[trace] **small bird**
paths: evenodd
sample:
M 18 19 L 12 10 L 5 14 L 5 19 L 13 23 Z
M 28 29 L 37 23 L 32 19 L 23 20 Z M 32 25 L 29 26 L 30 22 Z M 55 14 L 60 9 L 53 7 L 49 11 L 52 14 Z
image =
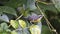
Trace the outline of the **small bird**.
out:
M 32 13 L 28 18 L 31 23 L 31 26 L 29 30 L 30 30 L 31 34 L 37 34 L 41 34 L 42 26 L 41 20 L 43 16 L 44 15 L 38 15 L 34 13 Z M 37 32 L 38 32 L 39 33 L 37 33 Z
M 34 13 L 32 13 L 28 18 L 30 22 L 33 22 L 35 23 L 38 22 L 36 23 L 40 22 L 43 16 L 42 15 L 38 15 Z

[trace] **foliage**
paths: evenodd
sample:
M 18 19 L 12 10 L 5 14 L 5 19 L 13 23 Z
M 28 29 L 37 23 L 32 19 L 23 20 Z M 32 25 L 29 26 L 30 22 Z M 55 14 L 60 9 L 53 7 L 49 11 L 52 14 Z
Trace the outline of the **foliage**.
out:
M 34 33 L 37 34 L 38 33 L 38 34 L 41 33 L 41 34 L 54 34 L 53 31 L 50 31 L 49 26 L 46 24 L 46 20 L 43 17 L 46 16 L 47 18 L 51 22 L 52 25 L 58 31 L 58 33 L 60 33 L 60 28 L 59 28 L 59 25 L 60 25 L 60 10 L 59 9 L 60 9 L 60 0 L 51 0 L 51 1 L 46 0 L 44 1 L 44 0 L 0 0 L 0 34 L 34 34 Z M 37 5 L 39 6 L 40 10 L 42 10 L 40 11 L 38 9 Z M 41 14 L 41 11 L 44 13 L 44 15 Z M 38 2 L 38 3 L 37 3 Z M 42 19 L 43 18 L 43 19 Z M 42 21 L 42 22 L 41 22 Z M 42 24 L 41 23 L 42 23 Z M 41 32 L 40 32 L 41 31 Z

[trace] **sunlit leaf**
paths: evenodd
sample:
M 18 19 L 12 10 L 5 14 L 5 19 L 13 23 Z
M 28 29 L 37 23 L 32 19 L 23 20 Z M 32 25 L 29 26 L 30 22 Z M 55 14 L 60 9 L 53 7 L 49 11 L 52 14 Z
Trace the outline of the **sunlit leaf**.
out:
M 32 34 L 41 34 L 41 31 L 38 25 L 31 25 L 29 29 L 31 33 Z
M 11 23 L 12 27 L 16 29 L 17 27 L 18 29 L 19 23 L 18 25 L 18 21 L 14 20 L 10 20 L 10 25 Z
M 19 34 L 15 31 L 11 31 L 11 34 Z
M 25 28 L 27 24 L 26 23 L 26 22 L 22 20 L 18 20 L 21 27 L 24 28 Z

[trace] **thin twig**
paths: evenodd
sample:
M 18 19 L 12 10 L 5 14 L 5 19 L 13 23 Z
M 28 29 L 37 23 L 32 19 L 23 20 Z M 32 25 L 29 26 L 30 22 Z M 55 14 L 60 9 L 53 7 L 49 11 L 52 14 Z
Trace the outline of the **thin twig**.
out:
M 12 25 L 10 24 L 8 27 L 10 27 Z
M 16 20 L 20 19 L 23 15 L 23 14 L 19 16 Z
M 41 12 L 42 15 L 44 15 L 44 18 L 45 18 L 46 22 L 50 30 L 56 30 L 56 29 L 54 29 L 54 27 L 50 23 L 47 18 L 45 17 L 45 15 L 42 10 L 40 9 L 40 7 L 38 6 L 38 2 L 37 2 L 37 7 L 40 12 Z M 59 34 L 56 31 L 52 31 L 55 32 L 56 34 Z M 52 27 L 50 28 L 50 27 Z M 51 28 L 52 28 L 52 29 Z
M 42 3 L 48 5 L 52 4 L 53 3 L 49 3 L 41 1 L 37 1 L 37 2 Z

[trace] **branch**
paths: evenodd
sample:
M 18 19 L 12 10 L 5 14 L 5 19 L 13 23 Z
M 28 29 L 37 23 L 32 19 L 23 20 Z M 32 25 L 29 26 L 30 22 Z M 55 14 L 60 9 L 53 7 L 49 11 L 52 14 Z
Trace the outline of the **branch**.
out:
M 23 15 L 23 14 L 19 16 L 16 20 L 20 19 Z
M 56 32 L 54 33 L 58 34 L 56 30 L 50 23 L 43 12 L 39 6 L 38 7 L 38 2 L 36 2 L 37 4 L 37 8 L 41 13 L 46 21 L 47 24 L 50 30 L 51 31 Z

